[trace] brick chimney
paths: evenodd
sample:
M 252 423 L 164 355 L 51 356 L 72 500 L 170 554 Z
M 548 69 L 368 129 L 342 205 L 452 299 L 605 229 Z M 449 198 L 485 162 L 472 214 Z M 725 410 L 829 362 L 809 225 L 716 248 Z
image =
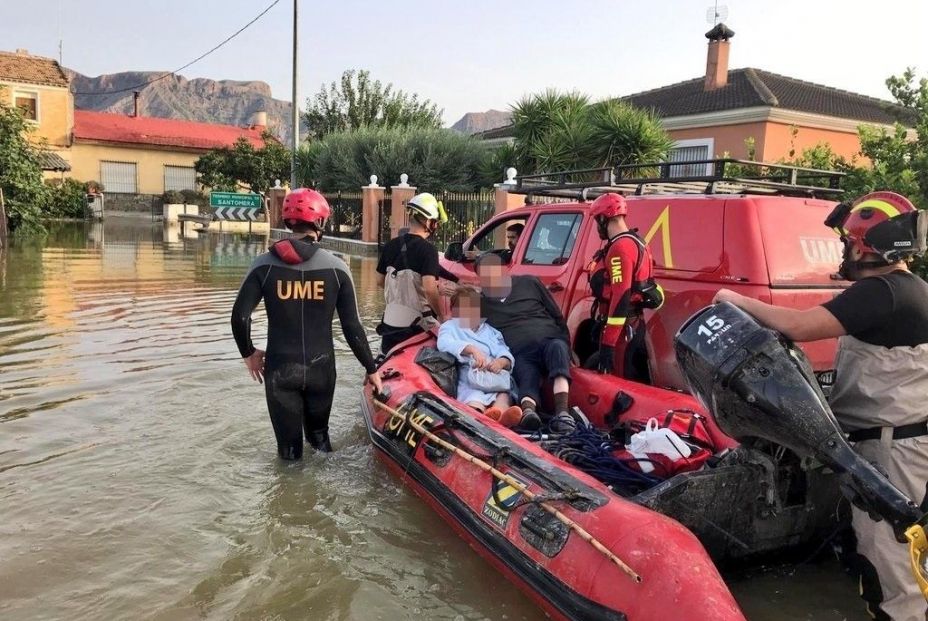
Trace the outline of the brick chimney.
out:
M 140 115 L 140 91 L 133 91 L 133 117 L 138 118 Z
M 704 89 L 710 91 L 726 86 L 728 82 L 728 77 L 730 42 L 735 33 L 722 23 L 720 23 L 704 35 L 709 39 Z

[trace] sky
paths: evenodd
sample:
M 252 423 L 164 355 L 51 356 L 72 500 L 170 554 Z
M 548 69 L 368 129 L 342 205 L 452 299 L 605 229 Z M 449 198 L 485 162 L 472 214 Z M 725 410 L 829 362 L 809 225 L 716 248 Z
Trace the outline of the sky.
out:
M 467 112 L 507 108 L 523 96 L 549 87 L 582 91 L 595 99 L 628 94 L 702 76 L 705 69 L 708 0 L 518 0 L 500 1 L 392 0 L 385 2 L 299 0 L 299 102 L 350 68 L 368 69 L 373 77 L 438 103 L 449 125 Z M 753 67 L 886 99 L 885 79 L 912 65 L 928 76 L 928 0 L 722 0 L 729 11 L 725 22 L 733 31 L 730 67 Z M 177 68 L 214 46 L 265 9 L 274 0 L 0 0 L 0 50 L 28 49 L 30 53 L 58 58 L 58 39 L 63 40 L 63 64 L 89 76 L 133 70 L 168 71 Z M 188 78 L 259 80 L 269 83 L 276 98 L 291 100 L 292 0 L 281 0 L 264 17 L 220 50 L 180 73 Z

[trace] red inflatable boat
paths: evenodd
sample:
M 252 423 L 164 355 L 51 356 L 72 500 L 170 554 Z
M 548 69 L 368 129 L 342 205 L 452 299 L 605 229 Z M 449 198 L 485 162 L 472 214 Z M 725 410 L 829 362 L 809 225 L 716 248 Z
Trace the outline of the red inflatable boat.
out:
M 759 475 L 746 456 L 713 467 L 679 474 L 629 498 L 543 449 L 539 438 L 523 437 L 444 394 L 426 369 L 414 362 L 421 347 L 434 346 L 434 336 L 426 334 L 395 349 L 381 368 L 385 378 L 385 395 L 375 398 L 367 386 L 361 404 L 373 444 L 384 461 L 486 559 L 534 599 L 552 618 L 589 621 L 744 620 L 743 615 L 698 537 L 671 516 L 681 515 L 694 532 L 703 531 L 718 557 L 734 556 L 741 546 L 760 550 L 752 540 L 744 541 L 746 528 L 720 538 L 715 530 L 732 528 L 731 507 L 745 478 L 757 485 Z M 576 369 L 570 398 L 597 427 L 607 428 L 618 394 L 626 394 L 621 420 L 644 420 L 672 409 L 702 411 L 696 400 L 688 396 Z M 716 453 L 735 454 L 742 450 L 707 418 L 706 426 Z M 719 526 L 717 514 L 727 516 Z

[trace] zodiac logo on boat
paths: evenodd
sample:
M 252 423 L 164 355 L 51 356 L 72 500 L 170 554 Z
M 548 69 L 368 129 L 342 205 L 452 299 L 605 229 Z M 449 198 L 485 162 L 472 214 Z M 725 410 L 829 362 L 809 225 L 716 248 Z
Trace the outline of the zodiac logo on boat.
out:
M 519 501 L 523 494 L 519 489 L 501 480 L 494 480 L 493 487 L 484 504 L 482 514 L 497 526 L 504 529 L 508 521 L 511 510 L 518 506 Z M 518 478 L 512 477 L 523 486 L 529 485 Z

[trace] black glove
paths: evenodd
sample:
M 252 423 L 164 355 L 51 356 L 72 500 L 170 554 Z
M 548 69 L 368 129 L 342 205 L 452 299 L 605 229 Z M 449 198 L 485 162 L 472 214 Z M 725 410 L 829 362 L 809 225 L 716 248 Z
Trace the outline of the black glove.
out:
M 601 345 L 599 352 L 598 368 L 598 372 L 607 374 L 612 372 L 614 367 L 614 347 L 605 345 Z

